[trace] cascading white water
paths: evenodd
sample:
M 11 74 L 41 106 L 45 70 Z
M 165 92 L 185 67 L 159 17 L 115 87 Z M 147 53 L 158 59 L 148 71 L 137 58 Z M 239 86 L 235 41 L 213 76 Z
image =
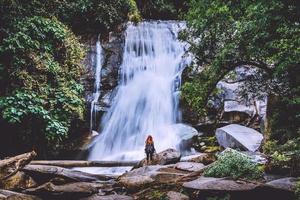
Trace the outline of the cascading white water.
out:
M 129 24 L 126 31 L 126 36 L 122 66 L 120 68 L 120 76 L 119 85 L 116 89 L 117 91 L 111 107 L 102 120 L 101 124 L 102 132 L 92 145 L 92 150 L 89 157 L 90 160 L 135 160 L 143 158 L 144 154 L 144 142 L 149 133 L 153 136 L 155 144 L 156 150 L 159 151 L 169 148 L 175 148 L 179 141 L 174 131 L 170 126 L 179 120 L 180 116 L 178 108 L 178 92 L 181 80 L 181 73 L 188 62 L 188 59 L 184 58 L 185 48 L 183 43 L 177 40 L 178 32 L 185 24 L 181 22 L 163 22 L 156 21 L 152 22 L 142 22 L 137 25 Z
M 95 71 L 95 83 L 94 88 L 93 98 L 91 102 L 90 119 L 90 129 L 92 132 L 95 123 L 96 117 L 97 109 L 96 105 L 99 99 L 101 90 L 100 91 L 101 82 L 101 78 L 102 60 L 102 49 L 100 41 L 100 37 L 98 37 L 96 44 L 96 52 Z

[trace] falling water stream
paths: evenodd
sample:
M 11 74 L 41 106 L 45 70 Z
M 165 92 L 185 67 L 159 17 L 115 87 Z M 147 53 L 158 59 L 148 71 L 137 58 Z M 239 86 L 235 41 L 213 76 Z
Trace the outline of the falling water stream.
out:
M 116 90 L 116 94 L 109 110 L 102 119 L 101 123 L 100 134 L 91 145 L 92 149 L 89 156 L 89 160 L 137 160 L 144 157 L 144 142 L 149 133 L 153 136 L 157 152 L 169 148 L 176 148 L 180 140 L 171 125 L 180 121 L 180 113 L 178 109 L 178 97 L 181 81 L 181 72 L 190 60 L 184 57 L 185 51 L 185 45 L 177 39 L 178 33 L 183 27 L 185 23 L 179 22 L 165 22 L 155 21 L 151 22 L 142 22 L 137 25 L 129 24 L 126 31 L 126 36 L 122 63 L 120 67 L 119 76 L 119 84 Z M 94 94 L 94 100 L 99 99 L 100 90 Z
M 100 91 L 101 81 L 101 77 L 102 59 L 102 48 L 100 42 L 100 36 L 99 34 L 96 44 L 96 52 L 95 71 L 95 80 L 94 91 L 91 103 L 90 120 L 90 130 L 94 130 L 93 129 L 95 123 L 97 111 L 97 105 L 100 95 L 101 89 Z

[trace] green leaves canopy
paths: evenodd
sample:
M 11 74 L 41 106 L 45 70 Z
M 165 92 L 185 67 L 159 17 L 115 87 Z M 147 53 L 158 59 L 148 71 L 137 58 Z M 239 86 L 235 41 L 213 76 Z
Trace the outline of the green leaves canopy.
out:
M 55 18 L 51 19 L 40 17 L 33 17 L 20 20 L 11 30 L 13 34 L 4 39 L 0 49 L 1 65 L 6 67 L 0 72 L 6 75 L 0 79 L 2 87 L 2 94 L 0 98 L 0 108 L 4 119 L 12 123 L 21 123 L 29 118 L 33 124 L 36 120 L 42 121 L 41 131 L 46 133 L 47 140 L 60 140 L 67 135 L 68 129 L 72 120 L 78 118 L 83 118 L 84 104 L 82 97 L 83 86 L 78 82 L 83 72 L 83 68 L 81 62 L 84 57 L 84 52 L 79 42 L 69 29 Z
M 261 74 L 258 74 L 256 79 L 246 85 L 245 89 L 245 93 L 251 91 L 257 94 L 263 92 L 269 94 L 275 94 L 287 99 L 292 103 L 299 102 L 300 84 L 299 75 L 297 78 L 294 74 L 299 74 L 300 54 L 300 2 L 290 0 L 286 1 L 280 0 L 262 1 L 264 0 L 249 0 L 241 1 L 231 0 L 227 1 L 217 0 L 191 0 L 189 5 L 190 9 L 186 17 L 188 28 L 182 35 L 183 39 L 190 43 L 190 49 L 196 57 L 194 65 L 199 68 L 203 68 L 201 73 L 199 73 L 190 78 L 183 86 L 183 98 L 189 105 L 201 115 L 204 111 L 209 96 L 215 89 L 217 82 L 221 80 L 225 75 L 236 67 L 244 65 L 252 66 L 261 69 Z

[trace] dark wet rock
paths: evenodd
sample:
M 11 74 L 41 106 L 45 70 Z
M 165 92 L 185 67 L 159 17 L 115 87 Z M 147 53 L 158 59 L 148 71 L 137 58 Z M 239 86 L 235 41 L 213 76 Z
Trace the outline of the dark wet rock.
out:
M 232 148 L 237 148 L 243 150 L 254 152 L 258 150 L 261 145 L 263 138 L 262 134 L 253 129 L 243 126 L 236 124 L 232 124 L 221 128 L 216 129 L 216 137 L 220 145 L 225 148 L 229 147 Z

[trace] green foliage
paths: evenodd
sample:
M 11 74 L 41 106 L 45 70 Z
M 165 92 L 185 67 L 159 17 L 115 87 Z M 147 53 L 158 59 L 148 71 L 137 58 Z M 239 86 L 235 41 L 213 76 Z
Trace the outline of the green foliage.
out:
M 300 143 L 299 139 L 295 139 L 293 140 L 289 140 L 284 144 L 278 144 L 279 142 L 275 140 L 273 140 L 267 141 L 263 148 L 265 154 L 267 154 L 270 156 L 270 160 L 268 164 L 267 169 L 273 173 L 287 174 L 291 175 L 296 176 L 300 174 Z
M 80 64 L 84 57 L 84 52 L 80 44 L 77 39 L 67 27 L 54 18 L 50 19 L 40 17 L 24 18 L 10 29 L 8 37 L 4 38 L 3 42 L 0 47 L 1 66 L 5 66 L 2 72 L 6 75 L 0 79 L 2 91 L 0 99 L 0 108 L 3 119 L 11 123 L 28 123 L 33 124 L 37 121 L 41 122 L 38 128 L 41 133 L 45 133 L 46 138 L 50 141 L 59 141 L 66 137 L 71 121 L 75 119 L 82 119 L 84 110 L 84 101 L 82 97 L 83 87 L 79 82 L 80 77 L 83 72 L 83 66 Z
M 181 1 L 175 0 L 136 0 L 138 7 L 141 12 L 143 18 L 150 19 L 168 20 L 173 19 L 179 19 L 181 15 L 181 14 L 186 12 L 188 8 L 187 3 L 189 1 L 183 0 L 179 0 Z
M 23 142 L 26 150 L 34 147 L 47 148 L 46 143 L 52 149 L 67 136 L 71 125 L 83 118 L 84 110 L 83 87 L 80 82 L 83 69 L 81 64 L 84 57 L 84 50 L 73 32 L 77 34 L 107 34 L 129 19 L 137 23 L 141 19 L 135 0 L 56 0 L 52 1 L 44 0 L 25 1 L 17 0 L 1 0 L 0 5 L 0 86 L 0 126 L 11 128 L 13 138 L 20 140 L 17 145 Z
M 141 15 L 137 7 L 136 1 L 134 0 L 129 0 L 130 5 L 130 9 L 131 8 L 129 13 L 128 16 L 129 21 L 131 21 L 135 23 L 137 23 L 141 21 L 142 19 Z
M 58 17 L 61 21 L 65 22 L 71 26 L 73 31 L 77 33 L 93 33 L 106 32 L 115 28 L 122 23 L 126 21 L 129 17 L 133 20 L 137 20 L 138 16 L 138 13 L 135 2 L 131 0 L 106 0 L 102 1 L 94 0 L 77 0 L 73 1 L 69 0 L 61 8 L 57 10 Z
M 272 111 L 269 115 L 269 125 L 271 128 L 269 138 L 273 140 L 277 140 L 280 144 L 284 144 L 289 140 L 293 139 L 298 138 L 300 137 L 300 115 L 299 117 L 300 102 L 297 102 L 298 94 L 297 90 L 296 93 L 292 96 L 288 95 L 283 97 L 277 97 L 277 98 L 276 102 L 272 105 Z M 298 86 L 294 86 L 290 89 L 292 90 L 296 90 Z M 294 73 L 299 73 L 295 71 Z M 271 106 L 268 107 L 271 109 Z
M 93 0 L 57 0 L 53 1 L 43 0 L 28 1 L 18 0 L 10 1 L 12 0 L 3 0 L 0 4 L 0 16 L 1 20 L 4 24 L 4 27 L 15 23 L 24 17 L 41 16 L 49 18 L 54 17 L 58 18 L 62 22 L 70 26 L 73 31 L 80 34 L 97 33 L 102 33 L 113 29 L 120 24 L 126 21 L 129 17 L 137 19 L 138 17 L 138 12 L 134 0 L 105 0 L 101 1 Z
M 181 37 L 191 45 L 190 49 L 196 57 L 195 64 L 204 68 L 201 73 L 195 75 L 183 85 L 183 92 L 182 97 L 189 105 L 201 115 L 205 114 L 204 110 L 208 100 L 208 96 L 212 94 L 218 81 L 235 68 L 242 65 L 252 66 L 261 69 L 260 73 L 252 80 L 248 80 L 248 84 L 244 88 L 245 93 L 252 93 L 255 95 L 270 93 L 278 95 L 289 100 L 289 103 L 294 105 L 292 110 L 299 107 L 300 81 L 298 76 L 294 75 L 299 73 L 300 54 L 299 47 L 300 47 L 299 2 L 275 0 L 267 1 L 259 0 L 231 1 L 214 0 L 210 1 L 202 0 L 191 0 L 189 6 L 190 8 L 186 17 L 188 28 L 183 32 Z M 290 114 L 295 116 L 295 112 Z
M 262 172 L 258 165 L 255 163 L 251 161 L 249 157 L 243 154 L 231 149 L 227 149 L 229 150 L 226 150 L 218 156 L 218 160 L 214 163 L 209 168 L 205 170 L 204 175 L 204 176 L 213 177 L 230 177 L 236 179 L 240 178 L 253 180 L 254 179 L 258 179 L 262 177 Z

